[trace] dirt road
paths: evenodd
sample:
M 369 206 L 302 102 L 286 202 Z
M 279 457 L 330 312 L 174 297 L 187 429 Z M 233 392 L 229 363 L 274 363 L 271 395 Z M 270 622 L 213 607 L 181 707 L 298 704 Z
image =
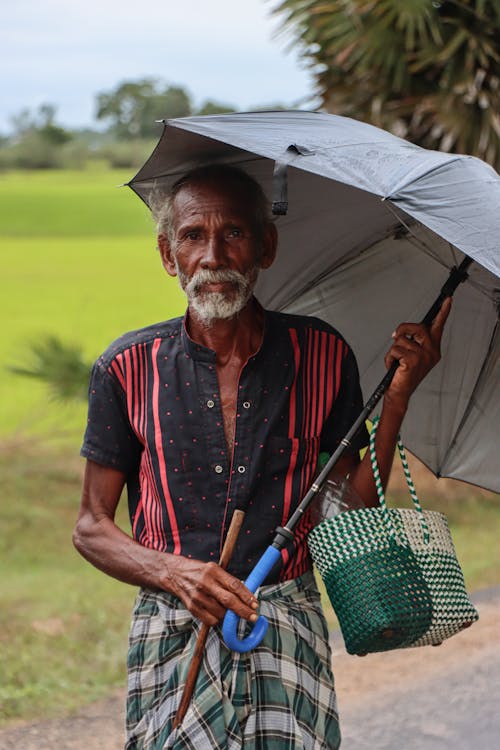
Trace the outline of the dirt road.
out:
M 346 655 L 340 638 L 333 637 L 334 667 L 343 734 L 342 750 L 500 750 L 500 641 L 499 637 L 500 587 L 474 596 L 481 618 L 473 627 L 451 639 L 438 648 L 429 647 L 369 655 L 363 658 Z M 124 693 L 119 693 L 102 702 L 87 707 L 75 716 L 62 720 L 40 721 L 0 731 L 0 750 L 123 750 Z

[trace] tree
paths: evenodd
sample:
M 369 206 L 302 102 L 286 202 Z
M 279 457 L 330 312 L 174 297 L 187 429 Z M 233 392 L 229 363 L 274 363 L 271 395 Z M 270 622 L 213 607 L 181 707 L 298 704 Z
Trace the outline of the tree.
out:
M 237 109 L 233 105 L 220 103 L 214 101 L 210 99 L 204 101 L 196 113 L 198 115 L 213 115 L 233 112 Z
M 70 141 L 73 138 L 71 133 L 55 123 L 56 107 L 51 104 L 46 103 L 41 105 L 38 110 L 38 121 L 36 129 L 41 137 L 47 142 L 55 146 L 59 146 Z
M 61 147 L 73 140 L 73 134 L 55 123 L 56 108 L 53 104 L 45 103 L 40 105 L 34 113 L 29 109 L 25 108 L 11 118 L 13 133 L 5 147 L 6 163 L 16 167 L 25 168 L 51 168 L 63 166 Z
M 48 103 L 42 103 L 38 108 L 36 112 L 32 114 L 31 110 L 26 108 L 10 118 L 14 133 L 14 140 L 19 141 L 29 136 L 37 135 L 45 142 L 52 145 L 60 145 L 69 141 L 72 139 L 72 134 L 68 131 L 55 123 L 55 118 L 57 109 L 55 105 Z
M 184 88 L 173 86 L 168 86 L 153 78 L 147 78 L 136 81 L 125 81 L 109 92 L 101 92 L 97 97 L 97 107 L 96 116 L 98 120 L 108 120 L 111 130 L 119 139 L 146 138 L 157 137 L 160 131 L 155 121 L 170 117 L 180 117 L 190 115 L 192 110 L 190 97 Z
M 500 169 L 500 3 L 495 0 L 360 0 L 283 0 L 272 10 L 283 19 L 283 26 L 300 45 L 302 56 L 313 69 L 321 102 L 327 111 L 364 120 L 393 132 L 425 147 L 477 155 Z

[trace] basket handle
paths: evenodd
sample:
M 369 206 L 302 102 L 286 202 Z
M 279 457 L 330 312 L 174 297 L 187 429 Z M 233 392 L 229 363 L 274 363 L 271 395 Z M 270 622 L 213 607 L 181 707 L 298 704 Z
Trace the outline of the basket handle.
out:
M 396 531 L 386 504 L 385 496 L 381 480 L 376 456 L 375 445 L 375 437 L 380 417 L 377 415 L 373 420 L 369 446 L 371 463 L 381 510 L 390 536 L 396 540 Z M 419 513 L 420 520 L 422 528 L 424 544 L 428 544 L 430 539 L 429 529 L 412 480 L 406 456 L 405 449 L 398 434 L 397 446 L 409 492 L 413 502 L 415 510 Z

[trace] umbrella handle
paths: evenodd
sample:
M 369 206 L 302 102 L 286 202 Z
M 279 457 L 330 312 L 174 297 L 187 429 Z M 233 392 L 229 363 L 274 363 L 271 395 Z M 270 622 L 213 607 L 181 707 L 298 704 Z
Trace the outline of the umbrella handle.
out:
M 223 622 L 222 631 L 226 645 L 232 650 L 240 653 L 244 653 L 251 650 L 261 643 L 268 629 L 268 623 L 265 617 L 261 615 L 254 625 L 250 633 L 244 639 L 239 639 L 237 634 L 239 617 L 232 611 L 228 609 Z M 255 592 L 267 577 L 278 560 L 281 559 L 281 551 L 275 547 L 271 545 L 266 550 L 257 563 L 244 583 L 247 588 L 253 593 Z

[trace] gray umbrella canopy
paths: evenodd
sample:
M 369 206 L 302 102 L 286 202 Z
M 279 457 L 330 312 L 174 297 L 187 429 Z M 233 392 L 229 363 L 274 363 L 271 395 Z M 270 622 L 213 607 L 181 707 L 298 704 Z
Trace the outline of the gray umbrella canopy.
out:
M 391 333 L 398 322 L 420 320 L 431 306 L 451 268 L 468 255 L 473 259 L 467 282 L 458 288 L 442 345 L 443 358 L 413 396 L 402 434 L 405 445 L 437 475 L 457 478 L 500 492 L 500 477 L 498 455 L 500 427 L 500 335 L 499 330 L 500 280 L 500 177 L 492 168 L 475 158 L 425 150 L 372 126 L 348 118 L 318 113 L 277 111 L 184 118 L 167 121 L 155 152 L 128 185 L 149 205 L 153 193 L 164 190 L 192 167 L 217 162 L 239 165 L 259 181 L 270 199 L 287 185 L 288 212 L 275 220 L 280 234 L 277 262 L 259 278 L 256 295 L 268 308 L 317 316 L 337 327 L 356 352 L 365 397 L 372 392 L 384 374 L 383 356 L 389 347 Z

